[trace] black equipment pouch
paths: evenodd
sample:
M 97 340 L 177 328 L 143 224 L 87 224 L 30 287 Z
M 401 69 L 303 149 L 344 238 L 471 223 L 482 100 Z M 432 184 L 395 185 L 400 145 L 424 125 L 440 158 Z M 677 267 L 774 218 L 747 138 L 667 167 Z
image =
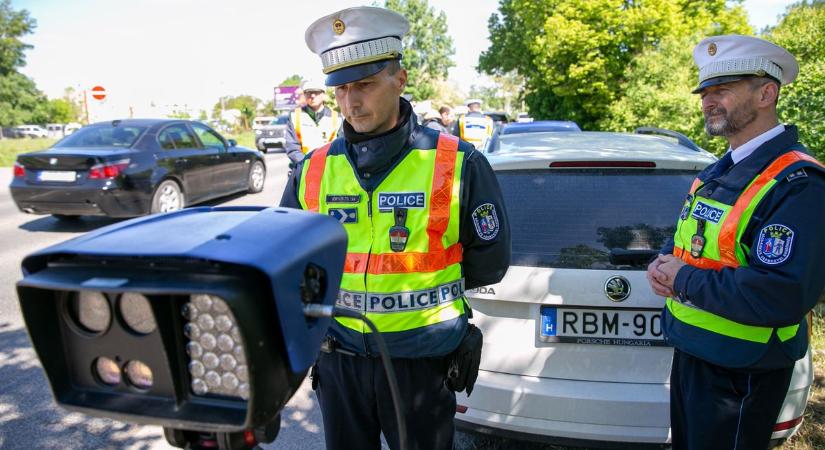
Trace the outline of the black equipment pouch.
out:
M 478 375 L 483 341 L 482 331 L 472 324 L 468 324 L 467 332 L 456 350 L 448 356 L 448 366 L 445 384 L 447 388 L 455 392 L 466 391 L 468 397 L 471 393 Z

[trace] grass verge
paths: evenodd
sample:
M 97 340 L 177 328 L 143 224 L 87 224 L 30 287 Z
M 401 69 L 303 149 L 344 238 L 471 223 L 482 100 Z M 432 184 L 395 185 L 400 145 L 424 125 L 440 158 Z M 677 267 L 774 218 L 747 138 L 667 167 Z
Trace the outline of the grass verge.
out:
M 46 149 L 55 143 L 57 139 L 43 138 L 39 138 L 31 139 L 26 138 L 22 139 L 4 139 L 0 140 L 0 167 L 11 167 L 16 159 L 17 154 Z
M 238 143 L 238 145 L 246 148 L 255 149 L 255 135 L 254 131 L 247 131 L 237 134 L 228 135 L 224 136 L 228 139 L 235 139 Z

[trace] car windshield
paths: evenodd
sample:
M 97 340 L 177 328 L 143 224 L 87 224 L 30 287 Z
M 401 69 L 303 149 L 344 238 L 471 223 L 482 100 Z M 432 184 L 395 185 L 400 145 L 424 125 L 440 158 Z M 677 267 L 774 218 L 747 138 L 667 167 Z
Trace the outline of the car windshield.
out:
M 497 172 L 510 222 L 512 237 L 512 265 L 540 267 L 591 269 L 639 269 L 643 267 L 616 266 L 609 262 L 610 249 L 638 250 L 659 250 L 675 232 L 675 224 L 686 193 L 697 172 L 662 170 L 521 170 Z
M 142 133 L 146 130 L 145 126 L 122 125 L 114 126 L 108 125 L 97 125 L 84 127 L 76 131 L 55 145 L 56 147 L 131 147 Z
M 270 122 L 270 125 L 284 125 L 288 123 L 289 117 L 288 115 L 283 115 L 285 116 L 280 116 Z

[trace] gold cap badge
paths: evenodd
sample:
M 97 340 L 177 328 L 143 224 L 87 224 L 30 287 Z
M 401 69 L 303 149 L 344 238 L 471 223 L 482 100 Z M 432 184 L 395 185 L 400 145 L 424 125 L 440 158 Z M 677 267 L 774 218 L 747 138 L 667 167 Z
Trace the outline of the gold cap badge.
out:
M 336 34 L 340 35 L 344 33 L 346 27 L 344 23 L 341 19 L 336 19 L 333 23 L 333 29 Z
M 708 53 L 710 56 L 714 56 L 715 55 L 717 51 L 717 47 L 715 43 L 710 43 L 710 44 L 708 47 Z

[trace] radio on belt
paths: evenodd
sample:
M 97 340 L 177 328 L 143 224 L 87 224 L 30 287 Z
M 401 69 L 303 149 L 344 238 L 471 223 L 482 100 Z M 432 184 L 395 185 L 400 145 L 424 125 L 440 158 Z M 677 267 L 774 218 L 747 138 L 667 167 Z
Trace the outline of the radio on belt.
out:
M 204 207 L 124 221 L 29 255 L 23 262 L 24 279 L 17 284 L 21 309 L 29 335 L 47 376 L 56 402 L 68 410 L 124 421 L 163 426 L 167 440 L 174 446 L 193 448 L 237 448 L 275 440 L 280 422 L 279 412 L 294 393 L 317 356 L 330 318 L 305 318 L 304 307 L 313 304 L 333 306 L 340 281 L 348 240 L 341 224 L 327 216 L 296 210 L 254 207 Z M 216 433 L 217 441 L 202 442 L 204 432 Z

